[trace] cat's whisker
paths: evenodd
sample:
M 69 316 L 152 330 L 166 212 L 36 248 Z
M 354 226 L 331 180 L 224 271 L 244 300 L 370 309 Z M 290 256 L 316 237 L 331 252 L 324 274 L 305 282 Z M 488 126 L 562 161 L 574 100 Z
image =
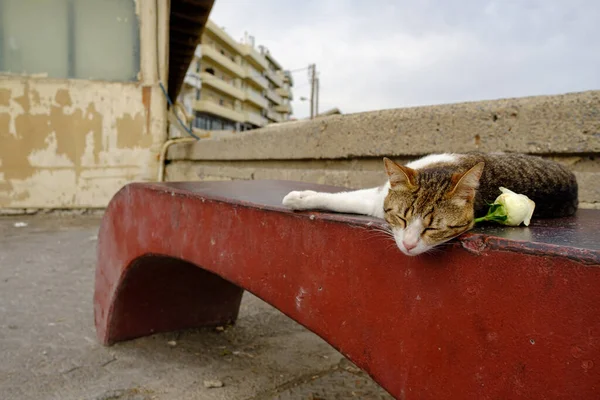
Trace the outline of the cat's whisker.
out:
M 396 242 L 387 244 L 386 249 L 387 250 L 392 250 L 394 249 L 400 252 L 400 248 L 399 250 L 397 246 L 395 243 Z
M 393 239 L 393 235 L 390 232 L 374 229 L 372 230 L 368 230 L 366 233 L 370 236 L 379 236 L 392 237 Z

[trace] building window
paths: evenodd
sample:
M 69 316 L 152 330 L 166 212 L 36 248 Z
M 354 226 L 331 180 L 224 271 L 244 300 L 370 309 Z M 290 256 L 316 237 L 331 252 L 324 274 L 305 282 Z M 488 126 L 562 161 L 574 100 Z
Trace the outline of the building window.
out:
M 140 67 L 139 44 L 139 24 L 135 9 L 135 0 L 80 1 L 76 0 L 0 0 L 0 71 L 21 74 L 43 74 L 53 78 L 66 78 L 97 79 L 119 81 L 136 81 Z
M 210 68 L 205 68 L 205 72 L 206 72 L 212 75 L 215 75 L 215 70 L 213 68 L 209 67 Z
M 234 131 L 236 128 L 236 124 L 234 121 L 228 120 L 211 115 L 206 113 L 196 112 L 193 124 L 196 128 L 206 130 L 230 130 Z

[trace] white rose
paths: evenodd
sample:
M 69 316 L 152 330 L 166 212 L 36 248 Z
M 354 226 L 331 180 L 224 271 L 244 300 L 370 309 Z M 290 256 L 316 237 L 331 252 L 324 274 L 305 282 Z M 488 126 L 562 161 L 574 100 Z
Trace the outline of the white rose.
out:
M 501 223 L 512 226 L 517 226 L 523 223 L 527 227 L 529 224 L 535 208 L 535 202 L 530 199 L 525 195 L 516 193 L 504 187 L 500 187 L 501 195 L 497 197 L 494 204 L 499 204 L 503 206 L 506 213 L 507 219 Z

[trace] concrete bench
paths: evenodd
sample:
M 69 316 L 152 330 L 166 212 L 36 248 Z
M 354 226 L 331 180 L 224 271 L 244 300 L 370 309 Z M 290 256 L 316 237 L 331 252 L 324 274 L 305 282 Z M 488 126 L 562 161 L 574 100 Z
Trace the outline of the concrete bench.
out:
M 281 206 L 281 198 L 292 189 L 338 191 L 342 188 L 287 181 L 238 181 L 197 183 L 129 184 L 112 199 L 100 227 L 94 301 L 95 319 L 98 338 L 105 345 L 158 332 L 235 322 L 243 291 L 247 289 L 326 340 L 399 399 L 589 399 L 600 396 L 600 211 L 580 210 L 575 217 L 556 220 L 535 220 L 529 228 L 480 227 L 460 237 L 438 252 L 407 258 L 376 229 L 385 222 L 367 217 L 315 212 L 292 212 Z

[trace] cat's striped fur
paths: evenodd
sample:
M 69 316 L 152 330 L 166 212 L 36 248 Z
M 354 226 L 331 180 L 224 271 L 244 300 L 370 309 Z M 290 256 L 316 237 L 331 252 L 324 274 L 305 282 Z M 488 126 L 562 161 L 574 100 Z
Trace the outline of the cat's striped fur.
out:
M 385 165 L 389 180 L 383 187 L 331 194 L 308 191 L 290 192 L 282 202 L 293 209 L 321 209 L 339 212 L 364 214 L 384 218 L 388 221 L 395 240 L 401 251 L 408 255 L 420 254 L 472 228 L 474 217 L 484 215 L 490 203 L 500 194 L 499 186 L 503 186 L 517 193 L 525 194 L 537 204 L 533 217 L 558 217 L 571 215 L 577 210 L 577 183 L 574 174 L 561 164 L 537 157 L 520 154 L 471 152 L 462 154 L 436 154 L 425 157 L 402 166 L 385 158 Z

